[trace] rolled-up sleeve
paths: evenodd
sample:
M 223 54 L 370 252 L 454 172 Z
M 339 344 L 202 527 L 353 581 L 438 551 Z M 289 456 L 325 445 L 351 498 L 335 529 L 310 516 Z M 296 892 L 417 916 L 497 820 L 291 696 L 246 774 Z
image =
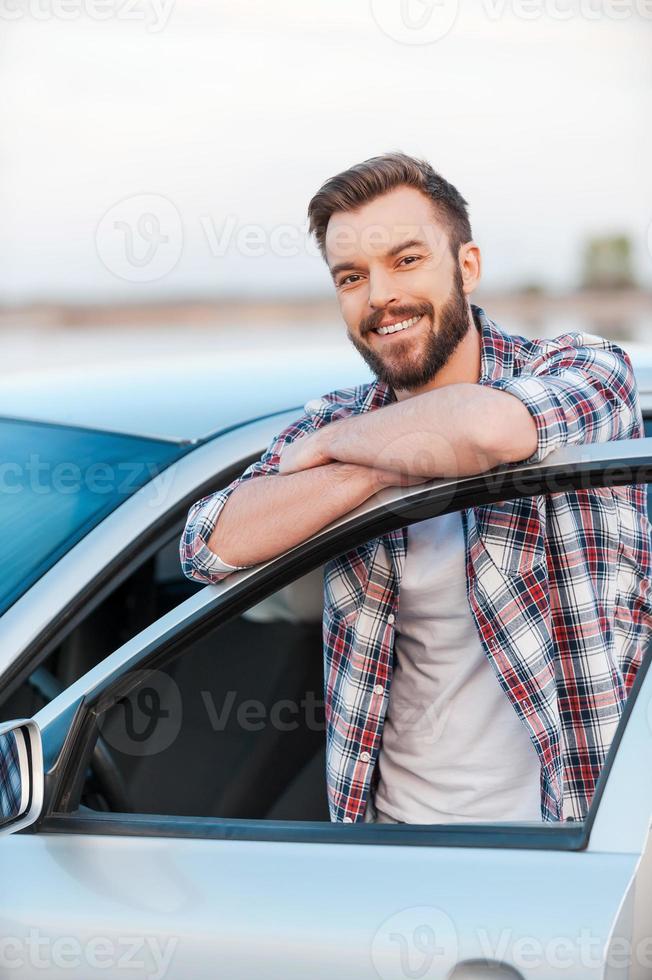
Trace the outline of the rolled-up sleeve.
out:
M 207 584 L 217 583 L 236 571 L 250 566 L 233 566 L 225 562 L 208 546 L 208 542 L 217 524 L 218 519 L 228 499 L 237 487 L 248 480 L 262 476 L 278 474 L 280 459 L 283 447 L 302 435 L 312 432 L 315 428 L 311 416 L 303 416 L 276 436 L 260 459 L 249 465 L 241 475 L 226 487 L 202 498 L 191 506 L 179 544 L 179 552 L 182 569 L 185 576 L 193 580 Z
M 537 431 L 537 450 L 524 462 L 540 462 L 559 447 L 639 437 L 643 435 L 643 424 L 633 368 L 628 354 L 617 345 L 593 335 L 576 333 L 542 344 L 542 352 L 517 375 L 487 381 L 487 386 L 510 393 L 520 399 L 534 420 Z

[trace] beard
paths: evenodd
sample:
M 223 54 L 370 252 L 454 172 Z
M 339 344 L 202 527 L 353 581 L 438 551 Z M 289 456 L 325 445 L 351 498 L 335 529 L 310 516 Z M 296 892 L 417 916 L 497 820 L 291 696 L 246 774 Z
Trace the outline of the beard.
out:
M 402 344 L 402 350 L 394 351 L 389 359 L 385 359 L 361 339 L 380 324 L 388 311 L 377 311 L 361 323 L 360 336 L 354 336 L 347 330 L 349 338 L 379 381 L 388 385 L 393 389 L 404 390 L 417 389 L 430 382 L 445 365 L 466 335 L 470 327 L 468 302 L 463 290 L 463 283 L 460 270 L 456 267 L 451 294 L 440 312 L 438 330 L 434 329 L 435 316 L 432 304 L 425 302 L 419 305 L 398 307 L 391 310 L 391 315 L 407 319 L 414 316 L 427 316 L 430 322 L 430 329 L 427 335 L 423 355 L 417 363 L 413 363 L 407 354 L 412 343 L 407 337 Z M 398 347 L 401 342 L 394 341 L 391 346 Z

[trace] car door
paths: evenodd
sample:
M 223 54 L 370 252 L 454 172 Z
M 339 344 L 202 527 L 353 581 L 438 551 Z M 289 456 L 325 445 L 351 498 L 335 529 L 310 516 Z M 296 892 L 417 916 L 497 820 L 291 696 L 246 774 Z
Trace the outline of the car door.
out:
M 649 482 L 652 471 L 652 439 L 562 450 L 540 465 L 505 468 L 457 483 L 441 480 L 414 489 L 385 491 L 296 549 L 257 568 L 240 572 L 192 597 L 116 651 L 39 713 L 46 777 L 43 813 L 31 830 L 0 839 L 0 866 L 11 887 L 0 900 L 0 935 L 5 963 L 16 977 L 36 977 L 47 967 L 53 976 L 193 977 L 264 978 L 428 978 L 571 977 L 575 980 L 640 976 L 648 950 L 632 949 L 637 873 L 647 844 L 652 808 L 650 699 L 652 690 L 649 655 L 640 669 L 585 822 L 442 825 L 347 825 L 318 821 L 146 813 L 105 813 L 78 805 L 90 755 L 106 714 L 203 635 L 262 602 L 332 557 L 404 524 L 483 503 L 579 487 Z M 177 781 L 179 797 L 184 793 L 183 773 Z

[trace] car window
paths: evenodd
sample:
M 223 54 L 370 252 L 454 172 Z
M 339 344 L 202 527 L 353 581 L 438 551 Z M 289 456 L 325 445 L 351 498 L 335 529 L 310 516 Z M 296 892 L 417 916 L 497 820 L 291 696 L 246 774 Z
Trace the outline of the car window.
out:
M 324 659 L 322 629 L 323 567 L 300 578 L 234 618 L 186 641 L 168 664 L 126 677 L 125 694 L 99 714 L 98 730 L 116 765 L 130 810 L 138 813 L 248 819 L 327 819 L 325 785 Z M 104 809 L 112 806 L 94 774 L 87 780 L 81 801 L 88 807 Z M 345 629 L 353 629 L 355 609 L 342 603 Z M 336 586 L 347 593 L 356 585 L 351 576 Z M 504 720 L 519 723 L 515 727 L 523 734 L 520 721 L 509 707 Z M 629 660 L 621 666 L 631 683 L 632 666 Z M 331 577 L 326 584 L 332 593 L 335 582 Z M 537 575 L 537 569 L 528 567 L 525 574 Z M 493 510 L 500 520 L 502 503 Z M 601 491 L 609 501 L 611 490 Z
M 126 499 L 188 450 L 188 446 L 170 442 L 59 425 L 0 419 L 2 507 L 0 511 L 0 616 L 68 550 Z

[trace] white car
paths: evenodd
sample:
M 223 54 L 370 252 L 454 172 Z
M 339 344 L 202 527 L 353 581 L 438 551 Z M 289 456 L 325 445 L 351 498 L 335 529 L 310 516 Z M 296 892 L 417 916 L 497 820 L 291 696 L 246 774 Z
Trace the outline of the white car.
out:
M 647 844 L 652 811 L 652 677 L 642 665 L 586 822 L 472 825 L 344 825 L 329 823 L 325 785 L 320 569 L 326 561 L 394 528 L 462 507 L 583 486 L 647 483 L 652 479 L 652 438 L 564 449 L 539 464 L 499 468 L 484 475 L 383 491 L 294 550 L 205 588 L 182 576 L 178 542 L 191 503 L 236 477 L 315 396 L 370 379 L 355 351 L 225 354 L 217 370 L 199 361 L 79 372 L 5 385 L 0 397 L 0 427 L 3 437 L 0 581 L 0 779 L 4 834 L 0 841 L 0 976 L 192 978 L 449 978 L 637 978 L 652 975 L 652 857 Z M 641 365 L 637 372 L 648 431 L 652 423 L 652 373 Z

